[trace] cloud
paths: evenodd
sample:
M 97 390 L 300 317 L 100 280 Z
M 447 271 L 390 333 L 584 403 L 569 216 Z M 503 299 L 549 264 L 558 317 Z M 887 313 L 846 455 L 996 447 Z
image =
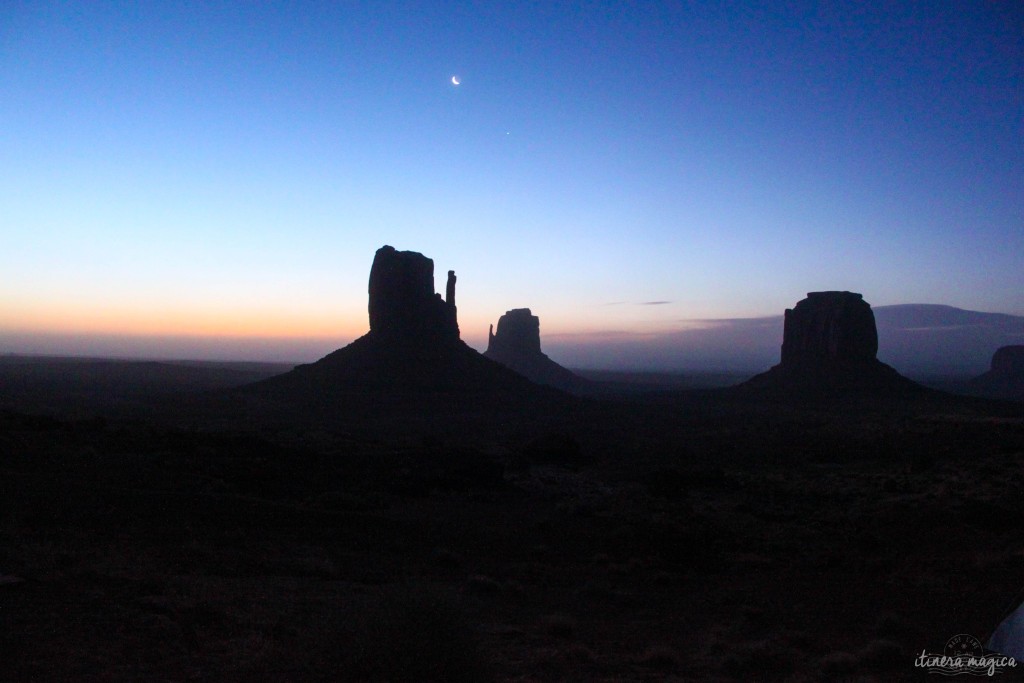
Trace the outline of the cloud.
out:
M 630 305 L 645 306 L 664 305 L 673 303 L 672 301 L 666 300 L 651 300 L 653 301 L 636 302 L 636 303 L 625 301 L 617 301 L 604 303 L 602 306 L 613 306 Z

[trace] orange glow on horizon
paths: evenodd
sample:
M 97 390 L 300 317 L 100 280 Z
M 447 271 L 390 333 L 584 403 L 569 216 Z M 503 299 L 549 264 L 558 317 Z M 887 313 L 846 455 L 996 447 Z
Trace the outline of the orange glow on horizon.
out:
M 277 339 L 288 340 L 311 339 L 352 340 L 366 333 L 369 327 L 364 305 L 352 303 L 339 310 L 310 305 L 284 306 L 255 301 L 229 307 L 212 303 L 181 305 L 145 305 L 135 301 L 86 306 L 73 301 L 47 301 L 31 305 L 21 302 L 0 304 L 0 332 L 24 334 L 147 337 L 185 337 L 219 339 Z M 610 320 L 597 314 L 609 309 L 595 311 L 535 311 L 541 318 L 541 338 L 552 340 L 586 342 L 623 336 L 632 338 L 706 326 L 710 322 L 701 320 L 666 320 L 651 316 L 646 308 L 613 310 L 616 315 Z M 477 348 L 486 348 L 488 328 L 501 317 L 467 307 L 460 311 L 459 322 L 462 340 Z
M 181 309 L 165 308 L 161 309 L 111 308 L 85 310 L 74 307 L 50 307 L 44 308 L 0 311 L 0 329 L 25 333 L 148 336 L 220 337 L 225 338 L 250 337 L 291 339 L 306 338 L 356 338 L 369 330 L 365 317 L 358 321 L 304 311 L 264 310 L 238 311 Z

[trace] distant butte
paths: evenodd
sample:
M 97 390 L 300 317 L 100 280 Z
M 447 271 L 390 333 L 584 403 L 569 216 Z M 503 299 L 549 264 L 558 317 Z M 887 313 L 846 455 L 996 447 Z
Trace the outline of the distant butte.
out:
M 419 253 L 385 246 L 377 250 L 371 267 L 368 289 L 369 333 L 314 363 L 298 366 L 293 371 L 250 386 L 252 390 L 301 404 L 321 407 L 402 403 L 408 405 L 513 403 L 518 400 L 561 395 L 545 387 L 541 387 L 473 350 L 460 339 L 455 302 L 456 273 L 448 271 L 445 299 L 434 291 L 433 260 Z
M 583 389 L 589 382 L 550 359 L 541 349 L 539 317 L 533 315 L 529 308 L 510 310 L 500 317 L 497 326 L 497 332 L 492 325 L 489 333 L 488 346 L 484 356 L 500 363 L 536 383 L 555 387 L 565 391 L 577 392 Z
M 991 372 L 1024 378 L 1024 345 L 1012 345 L 999 348 L 994 354 L 991 363 Z
M 968 391 L 973 394 L 986 397 L 1021 401 L 1024 400 L 1024 345 L 1010 345 L 1001 347 L 993 354 L 989 371 L 971 380 L 968 384 Z
M 779 390 L 796 394 L 805 393 L 838 392 L 895 393 L 919 390 L 919 385 L 904 377 L 891 367 L 877 360 L 878 339 L 874 316 L 870 306 L 859 293 L 844 291 L 809 292 L 794 308 L 785 310 L 783 343 L 781 350 L 781 362 L 766 372 L 753 378 L 741 386 L 751 389 Z

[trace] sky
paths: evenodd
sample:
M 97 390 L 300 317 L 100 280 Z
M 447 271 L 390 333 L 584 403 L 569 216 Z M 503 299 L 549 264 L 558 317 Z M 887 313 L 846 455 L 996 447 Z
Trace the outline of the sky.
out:
M 598 345 L 611 338 L 669 335 L 715 320 L 776 316 L 813 290 L 860 291 L 871 304 L 938 303 L 973 310 L 1024 315 L 1024 6 L 1016 2 L 372 2 L 0 3 L 0 352 L 310 361 L 368 331 L 366 286 L 374 251 L 385 244 L 431 256 L 439 289 L 449 268 L 457 272 L 462 339 L 482 350 L 489 326 L 507 309 L 529 307 L 541 320 L 542 335 Z

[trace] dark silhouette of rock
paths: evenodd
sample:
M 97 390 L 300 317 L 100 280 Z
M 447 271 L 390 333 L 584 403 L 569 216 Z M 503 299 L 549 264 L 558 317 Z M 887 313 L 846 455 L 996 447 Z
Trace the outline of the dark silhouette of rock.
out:
M 417 252 L 395 250 L 391 245 L 377 250 L 368 282 L 370 332 L 314 363 L 295 367 L 292 371 L 250 386 L 251 391 L 311 408 L 331 410 L 342 408 L 378 410 L 393 406 L 437 412 L 455 407 L 481 409 L 491 405 L 559 398 L 561 394 L 535 384 L 473 350 L 460 340 L 455 303 L 455 272 L 448 271 L 445 300 L 434 291 L 433 261 Z
M 534 382 L 551 386 L 567 391 L 578 392 L 585 389 L 589 382 L 556 363 L 541 351 L 539 318 L 531 313 L 529 308 L 508 310 L 499 320 L 496 333 L 493 324 L 489 332 L 488 347 L 483 356 L 496 361 L 522 375 Z
M 991 364 L 991 372 L 1009 375 L 1015 375 L 1024 377 L 1024 345 L 1015 345 L 1011 346 L 1005 346 L 998 349 L 993 356 Z
M 433 261 L 417 252 L 396 250 L 390 246 L 384 246 L 376 252 L 371 269 L 368 288 L 370 333 L 383 340 L 442 339 L 459 339 L 459 334 L 454 299 L 455 278 L 454 271 L 448 272 L 447 302 L 434 292 Z
M 875 359 L 878 348 L 877 331 L 873 314 L 870 306 L 859 293 L 827 291 L 810 293 L 793 308 L 785 311 L 781 361 L 783 365 L 826 362 L 861 362 Z
M 993 355 L 990 370 L 968 382 L 968 392 L 972 394 L 992 398 L 1016 400 L 1024 400 L 1024 345 L 1001 346 Z
M 448 277 L 446 287 L 446 302 L 451 309 L 455 309 L 455 292 L 456 276 L 454 270 L 448 270 Z
M 532 315 L 530 308 L 509 310 L 499 318 L 496 335 L 492 325 L 489 331 L 488 347 L 485 355 L 507 357 L 522 354 L 541 354 L 539 317 Z
M 741 386 L 754 389 L 774 389 L 792 393 L 845 392 L 879 392 L 888 393 L 920 390 L 919 386 L 876 358 L 878 343 L 877 329 L 871 307 L 860 294 L 844 291 L 809 292 L 794 308 L 785 310 L 783 343 L 781 350 L 781 362 L 767 372 L 753 378 Z

